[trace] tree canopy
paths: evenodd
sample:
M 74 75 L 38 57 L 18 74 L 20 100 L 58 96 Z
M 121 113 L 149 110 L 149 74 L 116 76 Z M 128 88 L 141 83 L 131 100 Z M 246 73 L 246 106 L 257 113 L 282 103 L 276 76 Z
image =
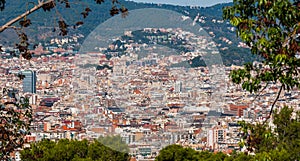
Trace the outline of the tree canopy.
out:
M 114 150 L 104 145 L 97 140 L 90 142 L 86 140 L 78 141 L 79 140 L 74 140 L 62 139 L 57 142 L 51 141 L 47 139 L 42 140 L 42 141 L 31 144 L 30 148 L 27 148 L 21 151 L 21 159 L 25 161 L 35 161 L 33 160 L 40 161 L 55 161 L 68 160 L 77 161 L 81 160 L 82 161 L 97 160 L 102 161 L 106 160 L 117 161 L 121 160 L 124 161 L 129 160 L 129 156 L 128 153 L 125 153 Z
M 266 160 L 300 160 L 299 156 L 300 138 L 297 130 L 300 126 L 299 113 L 292 108 L 286 107 L 282 107 L 282 109 L 273 110 L 275 104 L 283 90 L 289 91 L 300 88 L 300 80 L 299 75 L 300 59 L 300 1 L 296 0 L 239 0 L 234 0 L 233 5 L 223 8 L 223 16 L 225 20 L 229 20 L 232 25 L 236 27 L 237 36 L 250 47 L 252 53 L 263 58 L 262 65 L 255 65 L 251 63 L 245 64 L 243 69 L 234 70 L 229 74 L 235 84 L 242 84 L 242 88 L 250 92 L 260 92 L 266 89 L 269 84 L 276 84 L 279 86 L 277 95 L 271 107 L 270 115 L 273 114 L 273 119 L 270 124 L 260 123 L 255 124 L 251 123 L 240 122 L 243 136 L 241 146 L 247 148 L 247 152 L 254 152 L 255 156 L 251 159 Z
M 240 122 L 242 126 L 241 130 L 242 136 L 241 146 L 247 148 L 246 152 L 254 152 L 257 157 L 268 158 L 271 160 L 275 160 L 281 157 L 279 160 L 299 160 L 300 158 L 299 152 L 300 148 L 300 136 L 298 131 L 300 127 L 300 115 L 299 111 L 296 111 L 292 108 L 286 106 L 279 110 L 275 109 L 274 114 L 273 125 L 269 126 L 266 124 L 255 124 Z M 295 115 L 292 114 L 295 112 Z
M 242 84 L 242 88 L 252 92 L 257 92 L 266 88 L 269 83 L 278 83 L 280 87 L 278 92 L 278 96 L 274 102 L 276 102 L 282 90 L 290 90 L 294 88 L 300 88 L 299 68 L 300 64 L 299 54 L 300 50 L 300 11 L 300 2 L 297 0 L 248 0 L 234 0 L 233 6 L 225 7 L 223 10 L 223 16 L 225 20 L 229 20 L 232 25 L 236 27 L 237 36 L 241 38 L 250 48 L 252 53 L 263 58 L 263 66 L 256 66 L 251 63 L 246 64 L 244 69 L 235 70 L 231 72 L 231 76 L 233 83 Z M 274 105 L 273 103 L 271 111 L 272 112 Z
M 218 153 L 216 154 L 206 151 L 199 152 L 190 148 L 185 148 L 180 145 L 177 145 L 173 144 L 175 145 L 170 145 L 162 149 L 159 154 L 156 158 L 155 160 L 158 161 L 178 161 L 182 160 L 199 161 L 209 160 L 213 161 L 220 160 L 224 160 L 226 157 L 226 155 L 222 153 Z
M 129 153 L 129 148 L 127 144 L 123 141 L 120 135 L 115 135 L 117 136 L 113 136 L 99 137 L 98 140 L 99 142 L 108 147 L 114 150 L 125 153 Z
M 32 110 L 29 104 L 29 100 L 26 98 L 17 98 L 14 92 L 8 90 L 4 88 L 3 90 L 3 94 L 4 95 L 0 94 L 2 100 L 4 96 L 5 97 L 11 97 L 11 101 L 5 101 L 4 103 L 0 103 L 0 160 L 8 159 L 11 152 L 13 152 L 15 149 L 22 148 L 25 141 L 25 136 L 31 132 L 29 132 L 30 128 L 30 124 L 32 121 Z

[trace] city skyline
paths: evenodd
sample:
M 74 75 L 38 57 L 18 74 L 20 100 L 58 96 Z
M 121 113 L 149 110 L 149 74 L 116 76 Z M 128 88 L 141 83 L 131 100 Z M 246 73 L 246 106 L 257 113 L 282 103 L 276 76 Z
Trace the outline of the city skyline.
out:
M 58 26 L 37 23 L 26 31 L 22 29 L 32 22 L 26 16 L 17 21 L 21 27 L 18 44 L 12 44 L 3 37 L 0 42 L 0 78 L 1 91 L 0 116 L 5 121 L 0 121 L 0 160 L 8 158 L 19 161 L 24 160 L 66 160 L 81 159 L 122 160 L 115 154 L 124 153 L 130 161 L 147 161 L 184 160 L 176 158 L 184 157 L 188 160 L 219 160 L 211 155 L 228 160 L 224 157 L 238 160 L 243 157 L 263 158 L 268 155 L 280 160 L 297 160 L 299 148 L 297 142 L 300 138 L 294 134 L 300 127 L 299 119 L 300 79 L 293 80 L 298 74 L 296 70 L 300 48 L 289 58 L 284 54 L 290 54 L 289 47 L 284 48 L 278 55 L 269 59 L 269 55 L 262 55 L 268 62 L 251 55 L 254 48 L 253 41 L 244 41 L 236 37 L 241 28 L 232 25 L 232 19 L 225 17 L 237 11 L 230 10 L 233 0 L 188 0 L 184 1 L 174 0 L 124 0 L 121 8 L 109 6 L 110 14 L 103 15 L 95 9 L 92 3 L 80 14 L 85 17 L 92 9 L 95 16 L 69 27 L 68 16 L 75 18 L 72 13 L 55 8 L 61 3 L 63 9 L 68 8 L 75 9 L 67 1 L 33 0 L 43 4 L 44 11 L 55 9 L 64 17 L 58 21 Z M 33 21 L 46 19 L 42 15 L 38 18 L 30 17 Z M 263 41 L 257 48 L 262 46 L 273 51 L 273 47 L 268 48 Z M 77 30 L 83 24 L 88 29 Z M 12 24 L 7 27 L 18 28 L 18 25 Z M 295 46 L 292 38 L 288 45 Z M 244 1 L 243 7 L 247 8 L 248 3 Z M 19 4 L 10 1 L 13 7 Z M 107 155 L 113 159 L 102 159 Z M 238 11 L 235 16 L 242 16 Z M 97 148 L 94 143 L 102 146 Z M 265 128 L 264 123 L 270 123 Z M 105 149 L 112 149 L 112 153 Z M 295 69 L 291 70 L 284 65 Z M 118 11 L 120 15 L 114 16 Z M 268 33 L 266 37 L 273 36 Z

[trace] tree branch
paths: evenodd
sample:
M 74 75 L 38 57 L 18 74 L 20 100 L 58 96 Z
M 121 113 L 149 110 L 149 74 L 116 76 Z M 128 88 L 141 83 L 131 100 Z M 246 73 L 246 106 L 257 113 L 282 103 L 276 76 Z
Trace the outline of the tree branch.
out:
M 273 110 L 274 107 L 279 98 L 282 91 L 284 85 L 282 84 L 277 94 L 276 98 L 273 103 L 271 107 L 271 109 L 269 113 L 269 115 L 266 119 L 263 124 L 265 124 L 270 117 L 271 117 Z
M 258 96 L 260 96 L 263 91 L 268 87 L 269 83 L 268 81 L 265 86 L 258 92 L 260 93 L 257 93 L 257 94 L 252 102 L 252 103 L 256 100 Z
M 20 15 L 13 19 L 8 22 L 2 26 L 0 28 L 0 33 L 2 32 L 18 21 L 28 15 L 29 15 L 34 12 L 41 8 L 42 6 L 49 3 L 54 2 L 54 0 L 48 0 L 44 2 L 39 0 L 39 1 L 38 5 L 35 6 L 29 10 Z
M 270 114 L 271 115 L 274 107 L 275 105 L 275 104 L 279 98 L 284 85 L 282 84 L 277 94 L 277 96 L 271 107 Z

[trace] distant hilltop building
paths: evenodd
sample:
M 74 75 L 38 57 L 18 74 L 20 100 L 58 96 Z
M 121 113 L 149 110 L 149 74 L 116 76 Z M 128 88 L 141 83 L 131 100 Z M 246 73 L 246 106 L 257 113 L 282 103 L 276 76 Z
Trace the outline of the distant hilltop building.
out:
M 36 79 L 37 81 L 36 73 L 35 71 L 27 70 L 20 72 L 23 73 L 21 74 L 25 76 L 23 80 L 23 92 L 26 93 L 36 93 Z

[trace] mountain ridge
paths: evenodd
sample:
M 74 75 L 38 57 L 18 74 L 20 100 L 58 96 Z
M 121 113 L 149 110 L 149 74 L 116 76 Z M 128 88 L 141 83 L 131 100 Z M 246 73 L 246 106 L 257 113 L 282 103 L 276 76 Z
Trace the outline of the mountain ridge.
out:
M 160 4 L 138 3 L 130 1 L 124 1 L 119 1 L 129 9 L 129 13 L 130 15 L 130 10 L 146 8 L 156 8 L 172 10 L 194 19 L 198 16 L 203 17 L 195 22 L 200 24 L 206 32 L 210 34 L 215 42 L 219 45 L 218 48 L 219 49 L 225 65 L 239 65 L 256 60 L 257 58 L 253 56 L 248 48 L 237 47 L 242 42 L 237 38 L 234 30 L 230 24 L 222 19 L 222 7 L 232 5 L 232 3 L 225 3 L 219 4 L 209 7 L 176 6 L 167 4 Z M 71 26 L 78 21 L 83 21 L 83 26 L 76 29 L 70 29 L 70 35 L 75 34 L 81 34 L 86 36 L 100 24 L 110 18 L 109 11 L 111 4 L 106 2 L 100 5 L 98 5 L 93 2 L 87 1 L 87 6 L 92 10 L 90 15 L 85 19 L 82 18 L 80 12 L 84 11 L 84 6 L 72 5 L 70 9 L 66 9 L 62 7 L 58 7 L 58 11 L 62 13 L 65 21 Z M 31 39 L 31 42 L 39 42 L 48 41 L 52 37 L 63 38 L 56 33 L 51 31 L 58 26 L 56 24 L 60 17 L 55 11 L 49 12 L 38 11 L 27 17 L 32 20 L 32 25 L 27 28 L 26 31 Z M 30 2 L 27 0 L 20 2 L 12 1 L 8 2 L 6 8 L 0 16 L 0 24 L 3 24 L 16 15 L 22 13 L 24 8 L 26 8 L 26 2 Z M 12 36 L 12 32 L 8 30 L 9 34 L 0 32 L 1 39 L 0 44 L 12 44 L 18 41 L 17 35 Z M 16 7 L 18 9 L 12 9 Z M 227 43 L 231 41 L 231 44 Z

